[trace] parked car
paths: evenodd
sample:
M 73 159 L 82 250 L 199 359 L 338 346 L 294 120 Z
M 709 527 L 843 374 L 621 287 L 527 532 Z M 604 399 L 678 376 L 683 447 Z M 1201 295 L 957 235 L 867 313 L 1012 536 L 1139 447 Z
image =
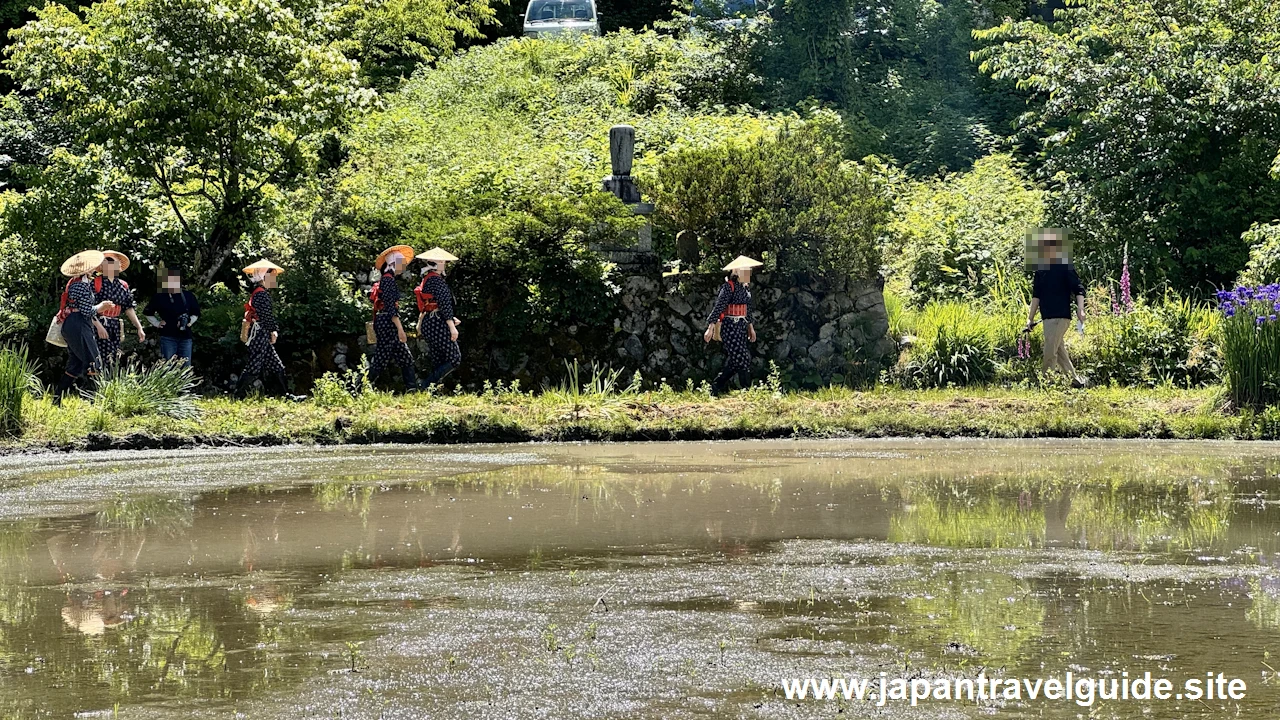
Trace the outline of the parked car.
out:
M 581 33 L 593 35 L 601 35 L 598 13 L 593 0 L 530 0 L 524 18 L 523 35 L 527 37 L 542 37 L 566 33 Z

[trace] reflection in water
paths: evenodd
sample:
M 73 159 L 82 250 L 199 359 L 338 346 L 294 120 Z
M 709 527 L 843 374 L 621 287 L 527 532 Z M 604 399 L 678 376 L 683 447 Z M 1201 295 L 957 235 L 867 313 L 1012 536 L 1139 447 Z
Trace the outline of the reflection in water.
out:
M 347 644 L 378 634 L 377 613 L 466 612 L 470 601 L 446 588 L 421 589 L 422 572 L 474 567 L 477 578 L 519 578 L 531 573 L 571 592 L 582 582 L 578 572 L 637 572 L 658 558 L 690 568 L 686 595 L 645 605 L 690 619 L 710 613 L 768 618 L 780 623 L 760 637 L 852 644 L 947 667 L 1057 667 L 1068 661 L 1097 668 L 1122 666 L 1137 653 L 1157 653 L 1179 632 L 1195 643 L 1203 627 L 1226 617 L 1263 634 L 1249 640 L 1267 645 L 1280 630 L 1280 593 L 1271 560 L 1280 556 L 1280 506 L 1270 481 L 1280 464 L 1266 454 L 1161 452 L 993 452 L 990 445 L 914 445 L 876 454 L 794 444 L 612 446 L 562 449 L 548 462 L 424 477 L 350 472 L 349 464 L 302 484 L 221 489 L 190 497 L 120 494 L 86 515 L 22 519 L 0 525 L 0 718 L 101 711 L 119 704 L 181 709 L 194 700 L 239 702 L 343 668 Z M 1046 548 L 1093 550 L 1105 562 L 1239 567 L 1239 577 L 1210 581 L 1097 580 L 1084 571 L 1040 570 Z M 829 574 L 784 599 L 748 596 L 733 572 L 774 562 L 781 577 L 815 562 Z M 902 552 L 864 561 L 784 557 L 778 547 L 799 541 L 887 542 Z M 356 595 L 349 612 L 330 615 L 332 589 L 370 569 L 388 570 L 379 581 L 406 586 L 375 598 Z M 939 561 L 920 547 L 975 552 Z M 1222 657 L 1222 671 L 1243 660 Z

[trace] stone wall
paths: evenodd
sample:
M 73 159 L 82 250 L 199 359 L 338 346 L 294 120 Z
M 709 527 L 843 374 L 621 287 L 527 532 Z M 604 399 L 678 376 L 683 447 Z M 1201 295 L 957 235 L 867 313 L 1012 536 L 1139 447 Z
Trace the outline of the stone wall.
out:
M 790 384 L 811 387 L 829 383 L 856 383 L 872 380 L 897 361 L 897 345 L 887 336 L 888 322 L 881 290 L 876 282 L 831 281 L 819 278 L 792 278 L 760 273 L 753 278 L 753 318 L 759 340 L 752 347 L 753 360 L 752 377 L 758 379 L 768 375 L 770 359 L 776 362 Z M 618 316 L 615 320 L 610 364 L 640 371 L 648 381 L 665 380 L 674 386 L 713 378 L 723 364 L 720 343 L 704 343 L 702 336 L 723 274 L 664 276 L 655 272 L 629 275 L 622 281 Z
M 519 379 L 523 388 L 532 389 L 559 383 L 565 375 L 564 361 L 576 357 L 584 364 L 594 362 L 624 371 L 624 382 L 638 369 L 647 382 L 683 387 L 690 378 L 696 383 L 713 378 L 723 364 L 721 344 L 703 342 L 706 320 L 723 279 L 722 273 L 662 277 L 662 265 L 650 255 L 637 254 L 621 267 L 615 317 L 603 327 L 569 327 L 560 329 L 543 344 L 520 348 L 493 346 L 471 339 L 478 321 L 466 322 L 475 312 L 461 307 L 463 366 L 449 379 L 473 390 L 486 381 Z M 777 363 L 788 383 L 802 387 L 871 381 L 897 361 L 897 345 L 887 336 L 888 320 L 878 283 L 758 274 L 753 279 L 753 315 L 759 341 L 752 346 L 754 379 L 766 378 L 771 360 Z M 362 335 L 317 352 L 317 372 L 357 365 L 360 353 L 369 351 Z M 426 371 L 426 348 L 416 339 L 410 342 L 420 373 Z

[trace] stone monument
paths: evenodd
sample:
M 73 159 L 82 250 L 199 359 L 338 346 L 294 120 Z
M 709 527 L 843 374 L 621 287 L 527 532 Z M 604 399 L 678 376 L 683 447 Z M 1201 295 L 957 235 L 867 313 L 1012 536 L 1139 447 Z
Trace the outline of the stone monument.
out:
M 626 204 L 631 205 L 635 213 L 645 217 L 645 225 L 637 232 L 637 243 L 633 247 L 616 249 L 600 248 L 608 255 L 610 260 L 617 262 L 633 262 L 652 253 L 652 226 L 648 219 L 654 210 L 653 204 L 643 202 L 640 190 L 631 174 L 634 160 L 635 140 L 635 129 L 629 125 L 616 125 L 610 129 L 609 138 L 612 174 L 603 179 L 602 190 L 613 194 Z

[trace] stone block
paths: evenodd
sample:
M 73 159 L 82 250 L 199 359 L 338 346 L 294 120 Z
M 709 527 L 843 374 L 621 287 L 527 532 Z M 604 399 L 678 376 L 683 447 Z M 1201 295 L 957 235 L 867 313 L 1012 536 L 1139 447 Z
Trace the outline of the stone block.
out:
M 686 301 L 684 297 L 678 294 L 671 294 L 666 297 L 667 304 L 671 311 L 681 316 L 688 315 L 692 310 L 690 303 Z
M 675 332 L 670 337 L 670 344 L 674 353 L 678 356 L 683 357 L 689 353 L 689 335 L 685 333 Z
M 829 358 L 835 354 L 835 345 L 831 342 L 824 340 L 814 344 L 808 348 L 808 355 L 815 361 L 823 360 Z
M 638 362 L 643 361 L 645 353 L 644 343 L 637 334 L 630 334 L 624 342 L 624 349 L 627 355 Z

